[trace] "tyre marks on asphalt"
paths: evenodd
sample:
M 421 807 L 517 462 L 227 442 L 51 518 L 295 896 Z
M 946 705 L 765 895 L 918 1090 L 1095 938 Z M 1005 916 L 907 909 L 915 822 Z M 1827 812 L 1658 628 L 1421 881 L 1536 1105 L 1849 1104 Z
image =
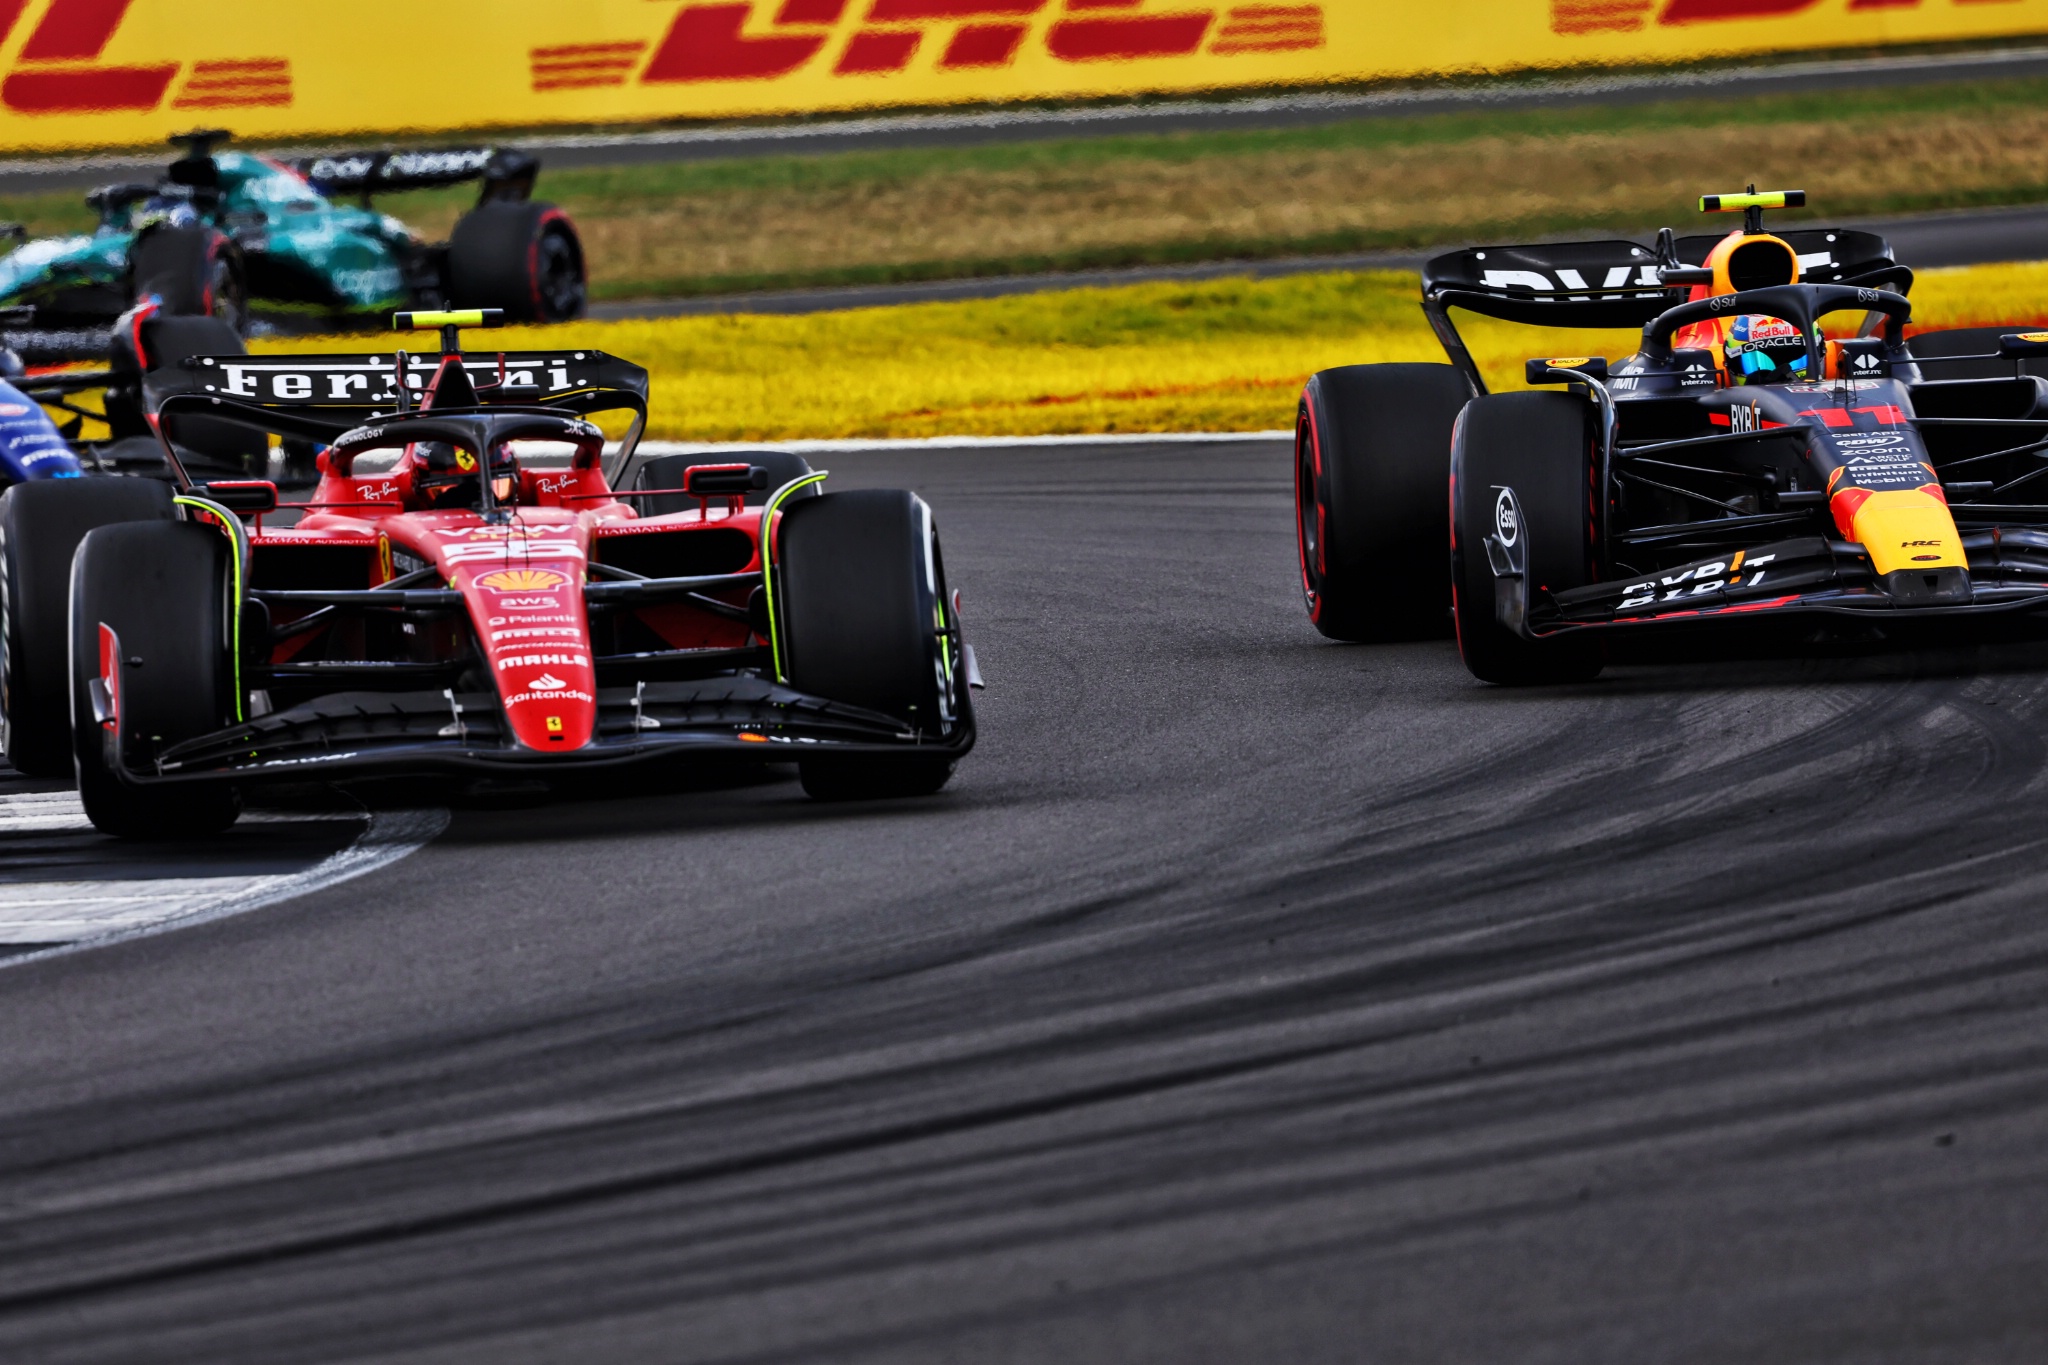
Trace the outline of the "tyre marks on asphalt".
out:
M 125 842 L 94 831 L 75 793 L 54 783 L 32 783 L 0 768 L 0 965 L 181 928 L 255 910 L 377 870 L 404 857 L 438 836 L 449 820 L 446 810 L 254 809 L 223 837 L 172 843 Z

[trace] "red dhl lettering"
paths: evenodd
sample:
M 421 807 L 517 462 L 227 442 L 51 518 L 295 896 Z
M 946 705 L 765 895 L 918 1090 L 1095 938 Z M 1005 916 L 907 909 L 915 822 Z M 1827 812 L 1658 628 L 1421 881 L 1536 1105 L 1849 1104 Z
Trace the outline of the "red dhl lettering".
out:
M 824 63 L 835 77 L 873 77 L 906 71 L 921 53 L 935 53 L 939 70 L 1009 67 L 1032 40 L 1059 61 L 1077 63 L 1321 49 L 1327 40 L 1323 3 L 1256 3 L 1216 6 L 1167 1 L 1151 12 L 1145 0 L 975 0 L 875 0 L 863 16 L 846 0 L 729 0 L 685 5 L 656 44 L 625 41 L 539 46 L 530 50 L 533 89 L 538 92 L 622 85 L 775 80 Z M 1033 40 L 1035 22 L 1058 5 L 1057 17 Z
M 134 65 L 102 64 L 100 59 L 130 10 L 133 0 L 51 0 L 18 55 L 17 64 L 0 83 L 0 104 L 15 112 L 37 114 L 134 111 L 152 111 L 160 105 L 185 65 L 177 61 Z M 194 61 L 171 107 L 193 109 L 291 105 L 292 99 L 290 62 L 281 56 L 238 60 Z M 6 41 L 29 7 L 24 0 L 0 0 L 0 42 Z
M 1801 15 L 1818 7 L 1822 0 L 1552 0 L 1552 31 L 1562 35 L 1639 31 L 1653 20 L 1659 26 L 1677 26 L 1743 20 L 1763 20 Z M 1919 8 L 1924 0 L 1849 0 L 1849 12 L 1912 9 Z

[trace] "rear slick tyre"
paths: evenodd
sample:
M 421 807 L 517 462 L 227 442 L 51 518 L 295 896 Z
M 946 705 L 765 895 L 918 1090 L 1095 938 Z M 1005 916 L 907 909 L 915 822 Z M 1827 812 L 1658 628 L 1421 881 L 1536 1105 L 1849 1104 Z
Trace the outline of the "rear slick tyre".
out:
M 790 506 L 780 522 L 777 594 L 790 684 L 805 693 L 893 716 L 934 745 L 954 743 L 971 720 L 957 633 L 952 630 L 942 559 L 930 509 L 913 494 L 898 490 L 861 490 L 812 498 Z M 798 764 L 804 790 L 816 799 L 843 800 L 930 795 L 950 780 L 956 756 L 908 748 L 901 752 L 805 757 Z
M 1471 386 L 1454 367 L 1441 364 L 1355 365 L 1321 372 L 1310 378 L 1298 406 L 1295 454 L 1296 530 L 1305 605 L 1316 628 L 1329 638 L 1358 642 L 1441 637 L 1449 632 L 1450 586 L 1444 567 L 1449 534 L 1444 506 L 1452 432 L 1459 412 L 1472 397 Z
M 164 313 L 172 315 L 212 316 L 239 335 L 246 325 L 248 305 L 244 262 L 234 241 L 211 228 L 158 226 L 145 230 L 133 243 L 130 253 L 131 298 L 138 302 L 152 296 L 159 298 Z
M 112 629 L 122 660 L 118 720 L 121 744 L 131 770 L 170 745 L 218 730 L 230 722 L 233 703 L 226 591 L 228 538 L 215 529 L 185 521 L 108 526 L 91 532 L 78 549 L 73 566 L 70 621 L 71 730 L 80 798 L 90 822 L 104 833 L 128 839 L 177 839 L 217 834 L 240 817 L 240 794 L 227 784 L 137 787 L 122 780 L 111 767 L 111 737 L 94 712 L 89 684 L 100 674 L 101 626 Z
M 587 291 L 585 260 L 577 233 L 568 215 L 550 204 L 523 201 L 491 201 L 467 213 L 455 224 L 448 251 L 448 284 L 452 307 L 504 309 L 508 321 L 551 323 L 568 321 L 583 315 Z
M 1604 664 L 1598 645 L 1581 637 L 1532 641 L 1502 625 L 1497 616 L 1496 581 L 1484 541 L 1494 531 L 1502 488 L 1511 488 L 1521 514 L 1517 533 L 1524 537 L 1529 600 L 1594 582 L 1596 541 L 1593 409 L 1585 400 L 1553 391 L 1494 395 L 1473 400 L 1459 420 L 1451 458 L 1452 573 L 1456 632 L 1461 657 L 1475 678 L 1498 685 L 1525 686 L 1587 681 L 1598 675 Z
M 3 717 L 6 760 L 22 775 L 39 778 L 68 778 L 73 772 L 69 690 L 69 602 L 74 552 L 85 536 L 98 527 L 137 521 L 166 522 L 174 516 L 170 485 L 153 479 L 83 478 L 22 483 L 0 496 L 0 713 Z

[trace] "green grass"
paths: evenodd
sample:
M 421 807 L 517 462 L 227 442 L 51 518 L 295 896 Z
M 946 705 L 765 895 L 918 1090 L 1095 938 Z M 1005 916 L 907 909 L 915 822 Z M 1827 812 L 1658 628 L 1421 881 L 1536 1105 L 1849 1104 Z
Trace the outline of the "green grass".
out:
M 1781 177 L 1833 174 L 1830 191 L 1807 211 L 1775 216 L 1774 221 L 2012 205 L 2048 201 L 2048 160 L 2021 152 L 2048 117 L 2048 79 L 2033 78 L 1734 98 L 1702 97 L 1638 104 L 1380 117 L 1302 128 L 1070 138 L 959 147 L 781 155 L 544 171 L 541 192 L 575 216 L 592 245 L 594 293 L 613 298 L 882 283 L 1290 255 L 1427 248 L 1451 241 L 1645 228 L 1659 221 L 1690 227 L 1681 192 L 1660 187 L 1629 198 L 1630 153 L 1697 158 L 1685 194 L 1735 188 L 1761 164 Z M 1896 139 L 1918 127 L 1987 142 L 2013 127 L 2004 160 L 1981 167 L 1966 149 L 1902 173 Z M 22 221 L 35 236 L 91 229 L 81 193 L 0 196 L 0 218 Z M 462 188 L 388 196 L 379 204 L 432 238 L 444 235 L 475 196 Z M 1240 201 L 1284 208 L 1291 192 L 1302 210 L 1222 223 L 1193 214 L 1170 223 L 1162 205 Z M 1492 191 L 1503 145 L 1517 162 L 1555 160 L 1541 193 Z M 1456 167 L 1472 162 L 1455 196 L 1420 188 L 1404 199 L 1403 175 Z M 1287 180 L 1289 166 L 1317 167 L 1321 179 Z M 1016 231 L 1042 218 L 1042 232 Z

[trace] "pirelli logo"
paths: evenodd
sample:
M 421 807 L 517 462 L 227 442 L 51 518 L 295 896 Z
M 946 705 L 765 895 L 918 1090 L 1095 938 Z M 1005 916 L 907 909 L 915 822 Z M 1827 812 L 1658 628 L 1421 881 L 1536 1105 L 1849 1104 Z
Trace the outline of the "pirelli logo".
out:
M 810 69 L 845 78 L 883 77 L 923 66 L 944 71 L 1008 67 L 1034 45 L 1057 61 L 1072 64 L 1315 50 L 1327 44 L 1324 3 L 1252 3 L 1221 6 L 1150 0 L 734 0 L 728 3 L 684 3 L 664 36 L 656 42 L 607 41 L 534 47 L 530 52 L 532 87 L 538 93 L 610 86 L 777 80 Z

